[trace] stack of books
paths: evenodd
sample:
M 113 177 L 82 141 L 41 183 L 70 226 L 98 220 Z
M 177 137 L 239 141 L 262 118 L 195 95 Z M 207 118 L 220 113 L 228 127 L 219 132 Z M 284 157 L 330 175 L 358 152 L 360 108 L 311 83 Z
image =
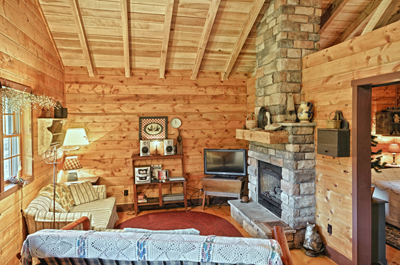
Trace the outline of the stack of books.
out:
M 184 199 L 184 194 L 182 193 L 175 193 L 171 194 L 167 194 L 163 195 L 163 201 L 167 202 L 174 201 L 183 201 Z

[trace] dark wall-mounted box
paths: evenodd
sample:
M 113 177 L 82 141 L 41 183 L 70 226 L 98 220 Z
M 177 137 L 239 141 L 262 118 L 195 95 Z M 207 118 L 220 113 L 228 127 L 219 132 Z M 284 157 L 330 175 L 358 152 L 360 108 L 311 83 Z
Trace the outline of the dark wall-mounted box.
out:
M 318 139 L 317 153 L 322 155 L 326 155 L 336 157 L 350 157 L 350 130 L 346 129 L 318 129 L 317 135 Z

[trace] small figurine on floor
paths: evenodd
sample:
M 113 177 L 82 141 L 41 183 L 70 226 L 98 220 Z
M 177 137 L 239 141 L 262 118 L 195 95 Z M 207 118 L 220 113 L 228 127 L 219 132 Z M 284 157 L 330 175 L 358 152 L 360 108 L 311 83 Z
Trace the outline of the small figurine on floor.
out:
M 307 222 L 307 224 L 305 236 L 305 240 L 303 244 L 303 248 L 304 247 L 306 251 L 305 253 L 307 256 L 314 257 L 318 256 L 324 249 L 323 246 L 323 242 L 321 237 L 318 233 L 316 225 Z

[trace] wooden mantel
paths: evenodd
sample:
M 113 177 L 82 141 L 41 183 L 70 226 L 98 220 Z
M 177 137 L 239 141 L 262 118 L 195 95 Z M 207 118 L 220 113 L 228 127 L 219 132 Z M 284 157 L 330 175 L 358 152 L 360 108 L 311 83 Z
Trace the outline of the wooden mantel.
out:
M 249 141 L 254 141 L 269 144 L 276 144 L 289 143 L 289 132 L 285 130 L 277 131 L 269 131 L 259 130 L 257 131 L 245 129 L 236 129 L 236 139 L 246 140 Z

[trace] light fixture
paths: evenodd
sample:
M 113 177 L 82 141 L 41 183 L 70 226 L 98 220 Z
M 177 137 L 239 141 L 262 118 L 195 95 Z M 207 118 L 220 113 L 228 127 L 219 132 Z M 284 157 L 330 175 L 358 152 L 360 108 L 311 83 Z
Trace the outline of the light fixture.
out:
M 388 153 L 389 152 L 393 154 L 393 161 L 392 165 L 396 165 L 396 160 L 395 156 L 396 158 L 396 153 L 400 153 L 400 148 L 398 144 L 396 143 L 392 144 L 390 144 L 388 149 Z
M 73 128 L 67 130 L 63 144 L 64 147 L 73 147 L 71 146 L 77 147 L 74 149 L 78 149 L 79 147 L 80 146 L 89 144 L 89 141 L 84 128 Z
M 45 158 L 46 164 L 53 164 L 53 222 L 53 229 L 55 229 L 55 212 L 56 184 L 56 173 L 57 169 L 56 168 L 57 164 L 62 163 L 62 158 L 64 151 L 68 151 L 75 150 L 79 149 L 79 146 L 84 145 L 88 145 L 89 141 L 84 128 L 73 128 L 67 130 L 64 140 L 63 147 L 75 147 L 70 149 L 65 148 L 61 148 L 57 150 L 57 145 L 51 146 L 45 153 Z M 57 159 L 58 152 L 61 152 L 60 156 L 60 160 Z
M 158 146 L 160 142 L 159 141 L 155 141 L 156 151 L 156 157 L 158 154 Z

